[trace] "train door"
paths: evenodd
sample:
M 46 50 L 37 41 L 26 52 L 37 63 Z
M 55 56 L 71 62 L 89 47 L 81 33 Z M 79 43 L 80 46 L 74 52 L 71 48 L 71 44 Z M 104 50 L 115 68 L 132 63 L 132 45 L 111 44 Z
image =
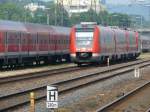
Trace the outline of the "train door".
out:
M 49 52 L 50 54 L 54 54 L 55 52 L 55 45 L 54 36 L 51 32 L 49 35 Z
M 45 33 L 47 34 L 44 34 L 44 41 L 45 39 L 44 49 L 47 55 L 48 55 L 48 51 L 49 39 L 49 34 Z
M 117 46 L 116 39 L 116 35 L 115 30 L 111 30 L 113 31 L 113 38 L 114 42 L 115 46 L 114 44 L 114 50 L 116 56 L 117 51 L 116 53 Z
M 4 56 L 5 48 L 5 33 L 4 32 L 0 32 L 0 57 L 3 57 Z
M 55 54 L 57 54 L 58 50 L 58 42 L 57 35 L 55 33 L 54 35 L 55 47 Z
M 127 31 L 125 32 L 126 42 L 126 50 L 128 54 L 129 51 L 129 32 Z
M 37 40 L 37 34 L 35 33 L 29 33 L 28 36 L 28 43 L 29 51 L 29 55 L 36 55 L 37 53 L 37 44 L 36 46 Z
M 21 48 L 22 55 L 28 55 L 28 34 L 24 32 L 22 32 L 21 35 L 21 43 L 20 41 L 21 45 L 20 43 L 20 50 Z

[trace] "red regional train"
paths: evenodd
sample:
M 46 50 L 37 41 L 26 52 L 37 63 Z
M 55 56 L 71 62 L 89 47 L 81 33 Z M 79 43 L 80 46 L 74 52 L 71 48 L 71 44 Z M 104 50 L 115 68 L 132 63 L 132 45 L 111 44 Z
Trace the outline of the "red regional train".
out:
M 107 57 L 108 58 L 111 60 L 125 59 L 134 58 L 138 57 L 140 53 L 140 43 L 139 36 L 138 32 L 126 30 L 115 28 L 99 26 L 95 24 L 87 23 L 82 23 L 72 27 L 70 35 L 70 49 L 71 59 L 73 62 L 78 64 L 79 66 L 84 63 L 99 63 L 107 61 Z
M 0 20 L 0 66 L 7 65 L 25 64 L 30 63 L 36 62 L 38 65 L 41 61 L 50 62 L 63 59 L 69 60 L 69 44 L 70 40 L 69 38 L 70 28 L 65 27 L 41 25 L 37 24 L 25 23 L 9 21 L 6 21 Z

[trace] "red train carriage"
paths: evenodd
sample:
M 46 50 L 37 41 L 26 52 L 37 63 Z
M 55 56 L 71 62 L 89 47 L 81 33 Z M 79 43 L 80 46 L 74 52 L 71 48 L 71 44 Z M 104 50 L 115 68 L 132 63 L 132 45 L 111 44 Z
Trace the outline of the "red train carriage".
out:
M 56 61 L 57 59 L 62 60 L 63 58 L 67 60 L 69 60 L 69 33 L 70 29 L 66 27 L 58 27 L 42 25 L 37 24 L 25 23 L 16 22 L 8 21 L 0 21 L 0 62 L 1 66 L 4 65 L 10 65 L 26 63 L 33 63 L 33 61 L 37 62 L 38 63 L 42 60 L 46 62 L 51 61 Z
M 141 48 L 142 52 L 150 52 L 150 38 L 147 36 L 142 35 L 141 38 Z
M 101 26 L 84 23 L 85 24 L 80 24 L 75 26 L 71 29 L 70 40 L 71 38 L 70 49 L 71 57 L 72 61 L 80 65 L 83 63 L 85 63 L 94 62 L 99 63 L 106 60 L 108 58 L 112 60 L 122 59 L 135 58 L 140 54 L 140 49 L 139 36 L 137 32 L 125 30 L 117 29 L 113 29 L 109 27 L 103 27 Z

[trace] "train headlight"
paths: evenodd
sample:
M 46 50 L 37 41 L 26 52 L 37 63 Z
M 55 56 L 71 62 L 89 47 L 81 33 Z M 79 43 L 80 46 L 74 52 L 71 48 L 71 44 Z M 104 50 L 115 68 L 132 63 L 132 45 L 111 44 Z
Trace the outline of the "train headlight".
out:
M 75 57 L 77 55 L 74 53 L 70 55 L 72 56 L 70 57 Z

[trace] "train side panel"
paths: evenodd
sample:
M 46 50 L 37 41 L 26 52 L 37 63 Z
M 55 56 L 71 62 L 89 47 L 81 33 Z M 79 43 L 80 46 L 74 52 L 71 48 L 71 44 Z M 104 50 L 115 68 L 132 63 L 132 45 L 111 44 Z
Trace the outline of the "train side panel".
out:
M 126 54 L 127 52 L 127 47 L 126 49 L 127 44 L 126 39 L 125 32 L 120 30 L 115 30 L 116 40 L 116 51 L 118 55 L 118 56 L 122 54 Z
M 100 40 L 99 43 L 100 43 L 101 49 L 101 55 L 107 55 L 105 56 L 109 55 L 113 55 L 115 52 L 115 42 L 114 33 L 111 29 L 107 28 L 109 29 L 101 27 L 100 30 L 100 38 L 99 36 Z

